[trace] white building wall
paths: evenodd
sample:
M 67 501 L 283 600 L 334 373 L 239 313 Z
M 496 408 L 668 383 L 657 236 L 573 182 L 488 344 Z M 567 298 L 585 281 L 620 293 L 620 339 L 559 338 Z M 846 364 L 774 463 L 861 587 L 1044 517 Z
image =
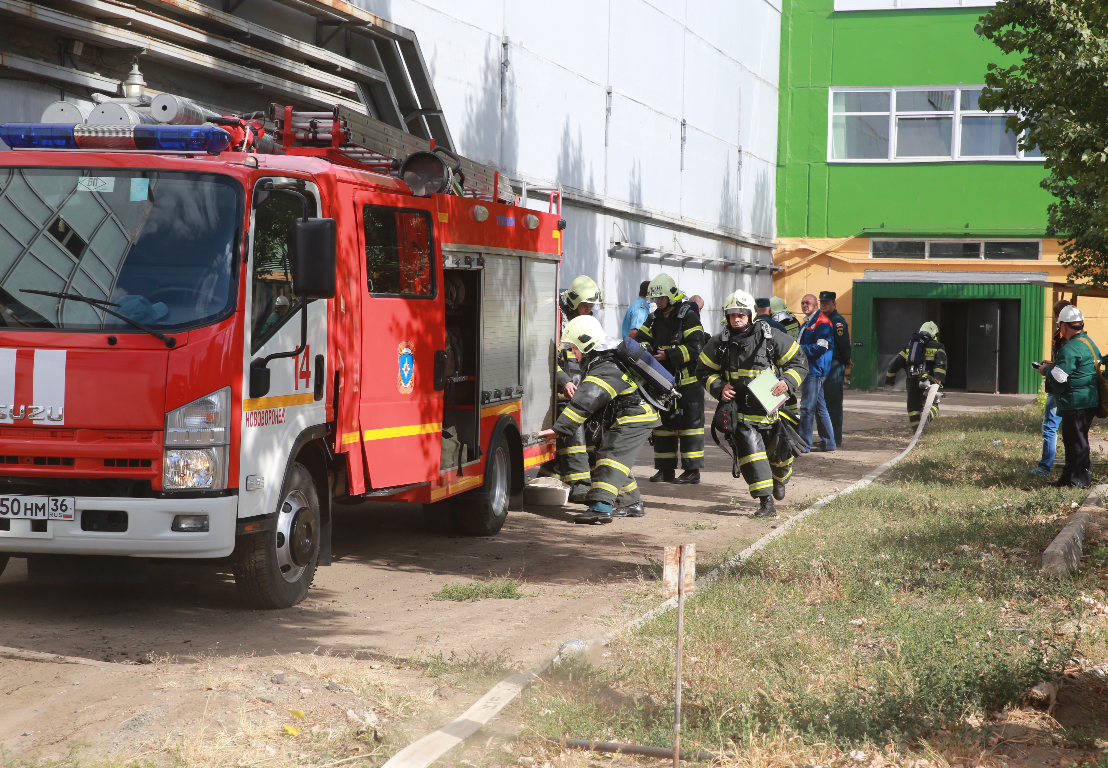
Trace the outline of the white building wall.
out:
M 555 4 L 533 0 L 355 0 L 362 8 L 416 31 L 458 151 L 475 160 L 497 164 L 508 175 L 542 188 L 562 184 L 567 224 L 562 282 L 566 286 L 577 274 L 590 274 L 601 284 L 605 301 L 599 315 L 609 332 L 616 332 L 640 282 L 665 270 L 686 293 L 705 298 L 705 329 L 718 329 L 723 298 L 737 288 L 769 296 L 772 273 L 738 266 L 738 262 L 771 264 L 770 251 L 742 246 L 742 242 L 770 244 L 774 236 L 774 164 L 776 154 L 780 7 L 766 0 L 563 0 Z M 719 263 L 692 259 L 682 266 L 677 259 L 610 248 L 615 240 L 737 263 L 724 270 Z M 546 207 L 545 196 L 529 195 L 531 207 Z M 685 124 L 682 170 L 682 120 Z

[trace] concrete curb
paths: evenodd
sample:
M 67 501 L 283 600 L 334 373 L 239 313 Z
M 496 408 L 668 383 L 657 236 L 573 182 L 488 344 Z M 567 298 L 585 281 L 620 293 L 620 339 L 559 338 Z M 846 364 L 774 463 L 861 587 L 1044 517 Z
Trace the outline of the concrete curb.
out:
M 1063 577 L 1070 577 L 1077 568 L 1082 556 L 1085 529 L 1091 520 L 1092 514 L 1104 508 L 1103 499 L 1108 492 L 1108 485 L 1095 486 L 1084 501 L 1081 507 L 1068 521 L 1042 554 L 1042 572 Z

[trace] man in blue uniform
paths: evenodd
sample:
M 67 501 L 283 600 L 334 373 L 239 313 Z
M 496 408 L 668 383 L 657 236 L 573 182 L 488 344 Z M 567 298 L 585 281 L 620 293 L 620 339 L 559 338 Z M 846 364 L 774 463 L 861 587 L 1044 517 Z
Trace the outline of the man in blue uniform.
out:
M 831 322 L 833 334 L 833 351 L 831 365 L 823 387 L 826 406 L 833 429 L 835 447 L 842 448 L 843 394 L 845 373 L 852 367 L 851 357 L 852 349 L 850 338 L 849 327 L 842 315 L 837 312 L 836 293 L 831 291 L 823 291 L 819 294 L 820 310 Z M 825 448 L 827 435 L 822 423 L 818 423 L 820 437 L 824 439 Z
M 823 450 L 832 452 L 837 449 L 823 393 L 824 380 L 830 368 L 834 335 L 830 321 L 821 311 L 815 296 L 809 293 L 802 298 L 802 308 L 807 316 L 800 328 L 799 344 L 808 357 L 808 373 L 802 384 L 800 406 L 800 435 L 805 445 L 805 453 L 811 452 L 813 421 L 818 422 L 822 427 L 821 432 L 826 433 Z

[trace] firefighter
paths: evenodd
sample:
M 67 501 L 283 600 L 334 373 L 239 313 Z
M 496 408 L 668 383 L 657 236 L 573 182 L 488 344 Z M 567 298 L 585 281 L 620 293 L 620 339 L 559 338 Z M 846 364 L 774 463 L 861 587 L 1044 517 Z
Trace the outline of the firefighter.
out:
M 755 304 L 757 312 L 757 318 L 766 322 L 774 329 L 787 333 L 786 327 L 772 316 L 771 299 L 759 297 L 755 299 Z
M 915 430 L 919 424 L 926 391 L 932 382 L 937 382 L 941 386 L 946 376 L 947 358 L 944 345 L 937 340 L 938 328 L 935 323 L 928 321 L 923 324 L 918 333 L 914 334 L 908 346 L 894 358 L 886 374 L 885 385 L 890 387 L 895 384 L 897 372 L 906 368 L 907 407 L 911 429 Z M 936 417 L 939 409 L 937 398 L 929 409 L 928 422 Z
M 652 279 L 648 290 L 649 296 L 655 300 L 656 308 L 639 329 L 636 340 L 649 346 L 652 353 L 674 376 L 680 396 L 678 407 L 662 415 L 663 424 L 653 434 L 655 475 L 650 477 L 650 482 L 668 482 L 680 484 L 700 484 L 700 470 L 704 464 L 704 393 L 695 376 L 696 363 L 705 338 L 697 304 L 685 297 L 671 277 L 663 273 Z M 679 452 L 682 475 L 675 478 Z
M 782 408 L 768 415 L 757 399 L 746 390 L 746 384 L 766 369 L 779 371 L 780 380 L 772 391 L 776 395 L 797 393 L 807 373 L 807 360 L 798 343 L 786 333 L 771 327 L 764 317 L 754 318 L 755 301 L 749 293 L 739 289 L 726 298 L 723 307 L 728 326 L 708 341 L 699 356 L 696 375 L 705 390 L 722 402 L 735 400 L 737 407 L 736 431 L 732 439 L 735 456 L 752 497 L 759 499 L 760 507 L 754 514 L 759 517 L 776 516 L 775 501 L 784 499 L 787 483 L 793 471 L 791 454 L 784 460 L 777 456 L 781 434 L 777 424 L 779 419 L 787 420 L 795 427 L 796 419 Z
M 620 361 L 615 350 L 620 340 L 609 337 L 597 320 L 590 316 L 581 316 L 568 323 L 562 337 L 572 345 L 573 355 L 581 363 L 584 377 L 553 426 L 552 431 L 560 437 L 569 437 L 588 422 L 598 422 L 601 434 L 587 498 L 588 511 L 576 517 L 575 523 L 608 523 L 615 517 L 643 517 L 645 512 L 632 468 L 652 429 L 660 424 L 657 411 L 640 394 L 638 376 Z
M 820 309 L 831 322 L 833 333 L 833 352 L 831 365 L 823 386 L 824 396 L 834 435 L 834 442 L 837 448 L 842 448 L 843 400 L 844 377 L 853 365 L 851 361 L 852 349 L 848 324 L 843 316 L 837 312 L 837 294 L 832 291 L 822 291 L 819 295 Z M 822 424 L 818 424 L 818 429 L 823 430 Z M 825 441 L 827 436 L 821 433 Z
M 776 320 L 784 326 L 787 333 L 795 339 L 799 336 L 800 323 L 794 315 L 788 311 L 784 300 L 776 295 L 770 298 L 771 317 Z
M 557 415 L 561 413 L 572 398 L 581 381 L 581 367 L 565 340 L 565 327 L 574 317 L 591 316 L 593 306 L 602 301 L 601 293 L 595 281 L 584 274 L 574 279 L 568 288 L 561 293 L 559 302 L 562 314 L 562 335 L 563 343 L 558 353 L 556 374 L 557 402 Z M 586 442 L 585 429 L 583 423 L 570 435 L 559 435 L 556 441 L 557 457 L 542 467 L 541 474 L 555 477 L 570 486 L 569 502 L 574 503 L 583 503 L 590 486 L 590 458 Z

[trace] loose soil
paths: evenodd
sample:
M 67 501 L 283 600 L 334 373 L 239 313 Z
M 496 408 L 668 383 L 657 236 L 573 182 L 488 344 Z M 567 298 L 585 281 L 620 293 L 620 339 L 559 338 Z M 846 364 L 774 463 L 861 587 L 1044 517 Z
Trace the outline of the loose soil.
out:
M 544 664 L 566 639 L 598 637 L 657 601 L 657 562 L 665 545 L 695 541 L 702 572 L 778 524 L 750 517 L 756 507 L 741 480 L 731 478 L 730 461 L 709 439 L 703 481 L 698 487 L 651 484 L 651 448 L 646 445 L 635 468 L 648 509 L 647 517 L 603 526 L 574 526 L 567 509 L 532 507 L 511 515 L 498 537 L 472 539 L 426 534 L 419 507 L 383 504 L 346 509 L 335 514 L 333 567 L 321 568 L 305 603 L 287 610 L 256 611 L 242 605 L 227 569 L 206 565 L 152 563 L 149 582 L 141 585 L 49 584 L 28 582 L 25 560 L 12 560 L 0 581 L 0 746 L 8 760 L 67 754 L 170 755 L 193 764 L 295 760 L 340 742 L 345 755 L 390 754 L 427 727 L 453 718 L 471 703 L 475 676 L 492 676 L 504 668 L 528 669 Z M 799 458 L 783 512 L 790 515 L 826 493 L 843 488 L 900 451 L 909 439 L 902 393 L 851 392 L 846 403 L 846 447 L 835 453 L 815 453 Z M 443 603 L 429 598 L 448 584 L 508 575 L 524 581 L 522 599 Z M 952 394 L 944 403 L 944 413 L 1014 405 L 1030 398 Z

